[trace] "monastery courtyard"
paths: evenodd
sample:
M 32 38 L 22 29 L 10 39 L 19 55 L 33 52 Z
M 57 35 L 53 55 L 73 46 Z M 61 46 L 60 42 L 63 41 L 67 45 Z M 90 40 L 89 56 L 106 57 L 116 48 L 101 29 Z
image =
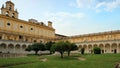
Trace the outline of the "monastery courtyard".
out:
M 24 5 L 24 8 L 20 3 L 20 7 L 17 9 L 15 8 L 19 6 L 19 4 L 16 0 L 14 4 L 11 0 L 5 2 L 1 0 L 0 3 L 1 8 L 0 11 L 1 11 L 0 16 L 0 68 L 120 68 L 120 29 L 116 26 L 120 26 L 120 20 L 116 21 L 117 18 L 112 17 L 112 12 L 115 12 L 111 10 L 111 13 L 109 14 L 106 12 L 110 11 L 111 5 L 115 4 L 114 9 L 120 4 L 117 0 L 111 0 L 110 2 L 106 1 L 95 1 L 96 4 L 95 7 L 92 4 L 93 0 L 87 0 L 85 2 L 81 0 L 76 0 L 78 6 L 73 2 L 71 0 L 69 7 L 74 8 L 72 7 L 76 7 L 77 10 L 73 9 L 69 9 L 69 11 L 78 11 L 77 7 L 83 10 L 78 10 L 87 14 L 81 13 L 80 12 L 75 14 L 73 13 L 62 12 L 56 13 L 47 13 L 49 8 L 52 12 L 53 8 L 51 10 L 50 7 L 58 7 L 53 9 L 59 12 L 61 8 L 59 9 L 57 8 L 63 6 L 61 7 L 65 10 L 67 8 L 63 7 L 67 4 L 61 5 L 63 2 L 56 4 L 57 3 L 55 0 L 54 6 L 52 2 L 45 2 L 44 4 L 44 0 L 40 5 L 44 5 L 44 7 L 39 6 L 39 3 L 37 6 L 37 0 L 36 3 L 36 7 L 30 11 L 27 8 L 32 8 L 34 7 L 30 5 L 33 5 L 32 0 L 31 2 L 29 6 L 30 7 L 26 7 L 29 5 Z M 23 15 L 23 19 L 24 18 L 27 17 L 27 13 L 30 15 L 32 14 L 28 12 L 31 12 L 32 12 L 33 17 L 37 17 L 35 15 L 44 20 L 47 20 L 47 25 L 46 22 L 42 22 L 37 20 L 32 18 L 27 20 L 24 20 L 19 17 Z M 89 12 L 85 10 L 85 9 L 90 10 L 92 7 L 92 12 Z M 102 10 L 106 11 L 102 16 Z M 94 13 L 95 11 L 95 14 L 91 15 L 86 13 Z M 113 16 L 120 16 L 120 15 L 113 14 Z M 28 11 L 21 11 L 25 9 L 25 7 Z M 88 5 L 84 3 L 89 3 L 88 1 L 91 1 Z M 110 19 L 104 20 L 106 19 L 103 19 L 108 17 Z M 92 22 L 98 22 L 97 25 Z M 87 16 L 91 18 L 87 18 L 83 19 Z M 78 32 L 78 35 L 72 33 L 75 33 Z M 113 21 L 117 22 L 118 23 L 113 23 Z M 41 10 L 37 7 L 41 7 Z M 101 15 L 98 18 L 97 15 Z M 107 26 L 105 22 L 109 22 L 107 24 Z M 59 33 L 67 34 L 63 35 Z M 99 10 L 104 7 L 101 11 Z M 50 22 L 48 19 L 52 20 Z M 79 34 L 80 32 L 84 34 Z M 58 6 L 58 4 L 60 5 L 62 6 Z M 39 9 L 39 13 L 37 13 L 38 11 Z M 26 16 L 24 16 L 25 12 Z M 93 30 L 93 34 L 92 32 L 91 30 Z M 47 4 L 47 7 L 45 7 L 46 5 Z M 44 17 L 46 18 L 41 18 Z M 104 30 L 106 29 L 107 31 Z

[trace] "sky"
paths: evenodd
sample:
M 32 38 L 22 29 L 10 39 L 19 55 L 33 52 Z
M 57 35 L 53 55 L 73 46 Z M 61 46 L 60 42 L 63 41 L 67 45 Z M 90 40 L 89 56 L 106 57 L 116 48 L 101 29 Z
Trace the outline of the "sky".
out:
M 28 21 L 28 19 L 35 19 L 39 21 L 40 22 L 44 22 L 46 25 L 48 20 L 53 22 L 53 26 L 56 30 L 55 32 L 58 34 L 66 35 L 68 36 L 77 35 L 93 33 L 103 32 L 107 31 L 120 30 L 120 0 L 11 0 L 15 5 L 15 9 L 17 9 L 19 13 L 19 19 L 25 20 Z M 4 5 L 7 0 L 0 0 L 0 6 L 1 8 L 3 3 Z

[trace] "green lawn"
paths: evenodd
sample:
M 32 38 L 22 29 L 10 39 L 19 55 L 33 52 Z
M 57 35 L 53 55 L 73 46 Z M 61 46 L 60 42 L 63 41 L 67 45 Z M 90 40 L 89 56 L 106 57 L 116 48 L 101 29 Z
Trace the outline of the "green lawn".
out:
M 107 54 L 95 55 L 91 54 L 87 55 L 81 55 L 75 54 L 69 57 L 66 56 L 62 59 L 61 60 L 60 56 L 51 55 L 47 56 L 31 56 L 20 58 L 0 58 L 0 66 L 9 66 L 5 68 L 113 68 L 115 64 L 115 63 L 120 62 L 120 54 Z M 45 62 L 41 61 L 42 58 L 46 58 L 47 60 Z M 78 58 L 82 58 L 85 60 L 78 60 Z

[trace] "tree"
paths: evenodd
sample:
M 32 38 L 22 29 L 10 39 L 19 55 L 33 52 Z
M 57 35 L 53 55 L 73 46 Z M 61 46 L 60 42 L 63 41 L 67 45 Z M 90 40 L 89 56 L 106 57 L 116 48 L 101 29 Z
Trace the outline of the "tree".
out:
M 83 47 L 81 50 L 81 54 L 84 54 L 85 49 Z
M 55 48 L 55 51 L 59 52 L 61 54 L 61 58 L 63 58 L 63 54 L 66 50 L 66 46 L 65 42 L 61 41 L 59 42 L 58 42 L 54 44 Z
M 57 51 L 58 52 L 61 54 L 61 58 L 63 58 L 63 55 L 66 50 L 68 53 L 68 57 L 70 54 L 70 52 L 78 49 L 77 45 L 76 45 L 73 43 L 67 42 L 69 41 L 63 42 L 65 41 L 62 41 L 58 42 L 52 45 L 51 49 L 49 49 L 53 52 Z
M 101 54 L 101 49 L 98 47 L 94 47 L 93 52 L 94 50 L 94 54 Z
M 65 42 L 66 46 L 66 51 L 68 52 L 68 56 L 69 56 L 71 51 L 78 50 L 78 48 L 76 44 L 68 42 L 68 41 Z
M 25 50 L 30 51 L 35 51 L 36 56 L 38 53 L 38 51 L 42 50 L 40 51 L 43 51 L 45 50 L 45 45 L 41 42 L 39 43 L 35 43 L 30 46 L 27 46 L 29 47 Z
M 45 44 L 46 50 L 49 50 L 51 55 L 51 50 L 50 50 L 52 46 L 55 42 L 50 41 Z
M 56 44 L 53 44 L 50 49 L 51 54 L 52 53 L 55 53 Z

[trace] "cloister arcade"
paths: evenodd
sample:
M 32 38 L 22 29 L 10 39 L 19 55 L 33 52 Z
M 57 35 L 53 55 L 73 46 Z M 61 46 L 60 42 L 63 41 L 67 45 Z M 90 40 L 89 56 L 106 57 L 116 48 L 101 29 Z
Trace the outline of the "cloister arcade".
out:
M 80 51 L 82 47 L 83 48 L 85 49 L 85 53 L 93 53 L 93 48 L 96 47 L 100 47 L 101 51 L 101 53 L 120 53 L 120 42 L 118 41 L 110 41 L 108 42 L 99 42 L 95 43 L 97 42 L 84 43 L 77 43 L 77 44 L 79 48 Z
M 2 41 L 2 43 L 0 40 L 0 52 L 3 53 L 21 53 L 22 54 L 27 53 L 29 52 L 25 51 L 26 48 L 31 45 L 31 43 L 19 42 L 6 41 Z

